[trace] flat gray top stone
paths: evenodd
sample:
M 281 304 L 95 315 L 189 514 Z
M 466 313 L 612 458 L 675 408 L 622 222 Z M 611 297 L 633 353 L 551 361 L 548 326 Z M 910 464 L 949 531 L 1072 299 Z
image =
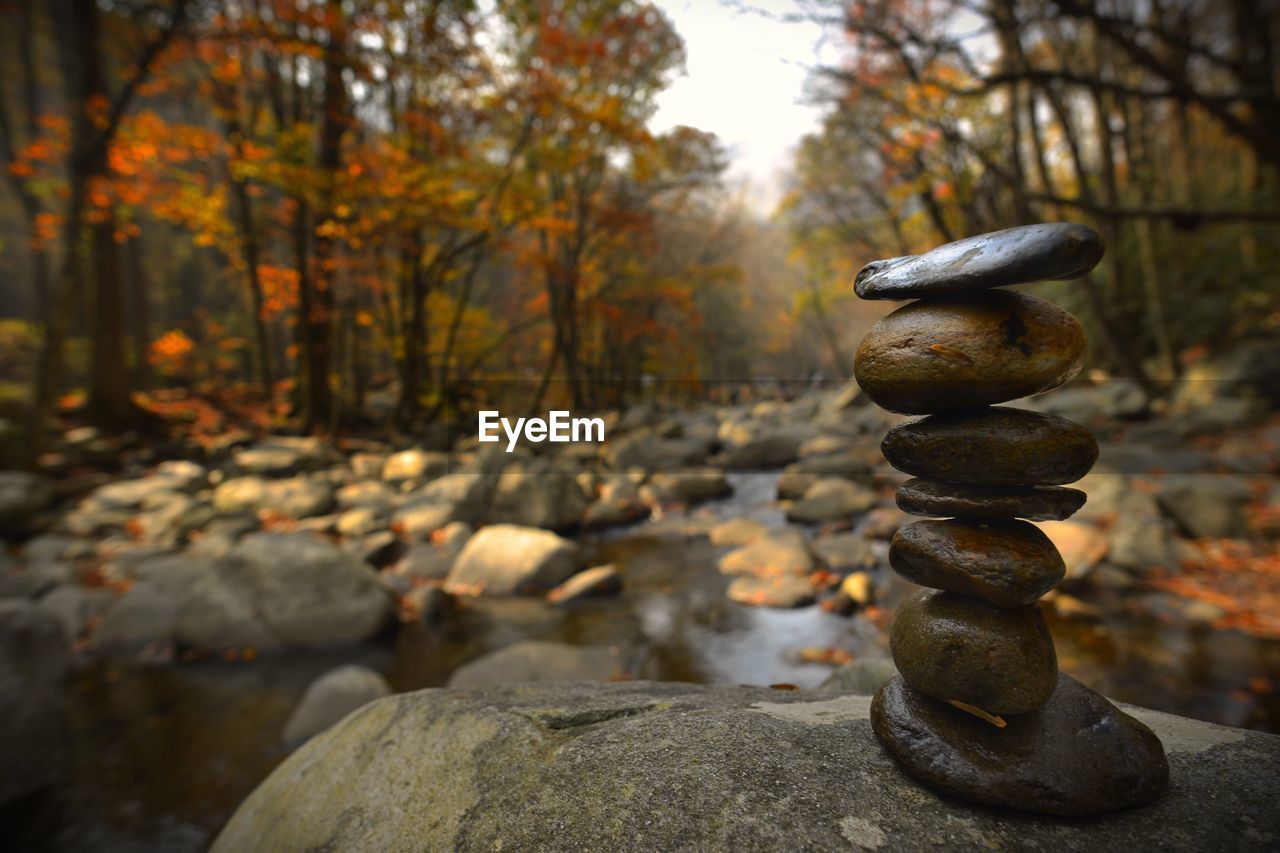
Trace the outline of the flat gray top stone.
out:
M 1169 794 L 1151 806 L 1088 820 L 1051 818 L 973 806 L 942 798 L 910 780 L 877 744 L 870 728 L 868 696 L 740 687 L 636 682 L 612 684 L 539 684 L 476 691 L 431 689 L 379 699 L 314 739 L 278 767 L 239 808 L 213 846 L 214 851 L 302 849 L 361 850 L 688 850 L 924 850 L 947 849 L 1124 851 L 1145 850 L 1227 851 L 1276 849 L 1280 844 L 1280 737 L 1193 721 L 1153 711 L 1127 709 L 1157 732 L 1169 755 L 1171 778 Z
M 1070 223 L 1049 223 L 1017 227 L 975 236 L 943 245 L 924 253 L 875 261 L 865 266 L 855 278 L 855 292 L 860 298 L 902 300 L 954 292 L 1012 285 L 1036 281 L 1074 279 L 1088 273 L 1102 257 L 1105 248 L 1101 236 L 1086 226 Z

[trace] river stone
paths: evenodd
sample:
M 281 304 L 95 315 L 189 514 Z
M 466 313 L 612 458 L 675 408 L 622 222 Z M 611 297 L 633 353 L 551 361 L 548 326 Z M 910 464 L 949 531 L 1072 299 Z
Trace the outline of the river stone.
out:
M 456 595 L 541 595 L 547 593 L 581 569 L 582 559 L 580 550 L 575 543 L 550 531 L 508 524 L 498 524 L 484 527 L 469 539 L 457 557 L 447 577 L 445 590 Z
M 1098 456 L 1098 445 L 1089 430 L 1060 417 L 1023 410 L 995 407 L 968 414 L 938 415 L 903 424 L 888 431 L 880 447 L 885 457 L 895 468 L 921 478 L 980 485 L 1060 485 L 1077 481 L 1088 473 Z
M 278 766 L 239 807 L 212 846 L 213 853 L 285 850 L 843 850 L 916 851 L 946 849 L 1077 851 L 1124 853 L 1152 849 L 1206 853 L 1274 849 L 1280 842 L 1280 737 L 1133 708 L 1166 744 L 1175 785 L 1152 805 L 1094 820 L 1064 820 L 972 805 L 936 794 L 909 778 L 875 740 L 869 719 L 871 697 L 752 687 L 641 682 L 524 685 L 482 690 L 422 690 L 377 700 L 312 740 Z
M 870 710 L 876 736 L 912 777 L 935 789 L 969 801 L 1064 816 L 1096 815 L 1149 803 L 1159 797 L 1167 788 L 1169 768 L 1161 741 L 1147 726 L 1115 707 L 1103 697 L 1063 673 L 1049 702 L 1037 711 L 1007 719 L 1005 728 L 999 728 L 977 717 L 916 693 L 899 677 L 878 690 Z
M 994 714 L 1022 714 L 1040 708 L 1052 693 L 1057 679 L 1057 662 L 1052 637 L 1038 606 L 1003 608 L 948 592 L 928 590 L 913 594 L 899 605 L 890 634 L 892 657 L 904 679 L 912 688 L 940 700 L 959 700 Z
M 881 319 L 862 340 L 855 359 L 855 377 L 866 393 L 882 408 L 905 415 L 961 411 L 1019 398 L 1054 388 L 1073 377 L 1082 367 L 1086 353 L 1086 336 L 1078 319 L 1050 302 L 1024 294 L 1005 291 L 989 291 L 958 297 L 942 297 L 910 303 Z
M 1049 537 L 1029 522 L 1011 519 L 982 522 L 925 520 L 916 522 L 900 529 L 893 538 L 889 553 L 890 565 L 903 577 L 922 586 L 950 591 L 963 596 L 982 599 L 1001 607 L 1016 607 L 1032 603 L 1054 587 L 1064 577 L 1064 562 Z
M 896 496 L 897 507 L 911 514 L 923 516 L 985 518 L 1021 518 L 1037 521 L 1060 521 L 1070 517 L 1086 503 L 1086 493 L 1077 489 L 1048 486 L 1042 487 L 964 485 L 912 478 L 898 489 Z
M 391 694 L 392 690 L 381 674 L 367 667 L 358 665 L 345 665 L 326 672 L 309 685 L 285 726 L 282 738 L 287 745 L 295 746 L 329 728 L 360 707 Z
M 1100 261 L 1105 249 L 1101 236 L 1087 226 L 1070 223 L 1049 223 L 1022 226 L 971 237 L 943 245 L 922 254 L 873 261 L 860 271 L 855 280 L 855 293 L 863 299 L 910 299 L 938 294 L 1005 286 L 1036 281 L 1076 279 L 1088 273 Z

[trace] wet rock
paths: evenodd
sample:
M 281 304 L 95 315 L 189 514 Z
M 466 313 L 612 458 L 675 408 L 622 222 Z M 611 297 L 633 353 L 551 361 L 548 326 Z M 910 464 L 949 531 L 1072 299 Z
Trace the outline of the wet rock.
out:
M 580 523 L 584 529 L 594 530 L 634 523 L 649 517 L 651 509 L 641 500 L 638 485 L 624 475 L 611 475 L 602 482 L 597 499 L 587 507 Z
M 611 564 L 591 568 L 574 575 L 547 594 L 547 600 L 556 604 L 566 604 L 584 598 L 612 595 L 622 591 L 622 576 L 616 567 Z
M 19 471 L 0 471 L 0 536 L 18 535 L 30 532 L 37 517 L 53 503 L 52 483 L 49 479 L 37 474 Z
M 458 668 L 449 679 L 449 688 L 476 689 L 518 683 L 574 681 L 604 681 L 615 680 L 626 675 L 626 663 L 619 647 L 579 647 L 557 642 L 537 641 L 521 641 L 490 653 Z
M 1016 486 L 974 486 L 919 479 L 912 479 L 899 488 L 896 494 L 897 505 L 909 514 L 925 516 L 982 518 L 1021 518 L 1035 521 L 1067 519 L 1086 503 L 1086 493 L 1077 489 L 1049 486 L 1038 487 Z
M 384 483 L 373 481 L 358 481 L 340 487 L 335 493 L 335 502 L 338 507 L 344 509 L 349 509 L 365 507 L 383 510 L 389 509 L 396 500 L 396 493 Z
M 1039 708 L 1054 691 L 1058 670 L 1052 638 L 1038 606 L 1003 608 L 950 593 L 928 590 L 911 595 L 899 606 L 890 632 L 893 660 L 911 688 L 937 699 L 962 701 L 993 714 L 1022 714 Z
M 213 495 L 213 506 L 222 514 L 231 515 L 261 511 L 276 512 L 292 518 L 302 518 L 323 514 L 333 506 L 333 491 L 330 485 L 321 481 L 296 478 L 281 480 L 266 480 L 257 476 L 247 476 L 226 481 L 216 488 Z
M 515 524 L 557 530 L 564 530 L 577 524 L 589 503 L 576 478 L 577 470 L 572 468 L 537 464 L 519 464 L 507 468 L 499 476 L 487 516 L 491 522 Z
M 318 678 L 309 685 L 284 728 L 283 737 L 286 744 L 293 747 L 324 731 L 364 705 L 391 694 L 391 688 L 380 674 L 364 666 L 348 665 L 331 670 Z
M 450 465 L 448 454 L 417 449 L 411 449 L 396 453 L 387 458 L 383 466 L 381 475 L 384 480 L 393 483 L 409 481 L 434 479 L 448 472 Z
M 725 574 L 767 577 L 790 575 L 807 577 L 815 566 L 805 536 L 798 530 L 782 530 L 773 532 L 725 555 L 718 562 L 719 571 Z
M 885 684 L 898 675 L 898 670 L 889 657 L 870 657 L 857 659 L 834 670 L 819 686 L 820 690 L 845 694 L 872 696 Z
M 119 654 L 134 654 L 149 646 L 169 646 L 174 642 L 181 605 L 179 595 L 162 582 L 143 582 L 133 585 L 106 613 L 93 633 L 94 646 Z
M 640 491 L 643 500 L 652 505 L 666 505 L 676 503 L 690 505 L 730 495 L 733 490 L 721 469 L 709 467 L 679 469 L 655 473 Z
M 1006 719 L 1006 728 L 998 728 L 983 720 L 912 691 L 901 678 L 893 680 L 878 692 L 871 708 L 872 725 L 879 740 L 913 777 L 934 789 L 973 802 L 1058 815 L 1077 816 L 1095 815 L 1149 803 L 1165 792 L 1170 769 L 1160 740 L 1150 729 L 1074 679 L 1061 674 L 1051 700 L 1038 711 Z
M 1080 582 L 1091 573 L 1107 555 L 1109 548 L 1106 536 L 1094 526 L 1075 522 L 1057 521 L 1046 521 L 1036 525 L 1051 541 L 1060 554 L 1065 567 L 1065 581 Z
M 807 489 L 802 499 L 787 509 L 786 516 L 790 521 L 808 524 L 822 524 L 832 521 L 849 518 L 866 512 L 875 506 L 877 499 L 876 493 L 868 488 L 843 479 L 828 478 L 820 480 Z
M 703 464 L 711 450 L 712 441 L 705 437 L 675 437 L 665 438 L 648 429 L 642 429 L 608 441 L 603 451 L 604 458 L 611 468 L 620 469 L 637 467 L 650 471 L 693 466 Z
M 1064 575 L 1064 562 L 1050 539 L 1034 525 L 1023 520 L 993 520 L 985 522 L 946 520 L 918 521 L 899 530 L 892 542 L 889 554 L 890 564 L 900 575 L 919 585 L 984 600 L 1001 607 L 1018 607 L 1032 603 L 1056 585 Z
M 581 569 L 581 554 L 574 543 L 549 531 L 505 524 L 484 527 L 469 539 L 454 563 L 446 582 L 446 590 L 452 594 L 467 595 L 544 595 Z
M 996 407 L 966 414 L 935 416 L 904 424 L 889 431 L 880 447 L 886 458 L 896 468 L 920 478 L 979 485 L 1061 485 L 1077 481 L 1087 474 L 1098 457 L 1098 445 L 1089 431 L 1065 419 L 1028 411 Z
M 806 578 L 788 574 L 766 576 L 745 575 L 735 578 L 728 588 L 727 595 L 730 600 L 746 605 L 779 608 L 794 608 L 812 605 L 816 599 L 815 590 Z
M 820 479 L 834 477 L 847 479 L 857 482 L 869 481 L 872 469 L 864 457 L 853 452 L 840 453 L 806 457 L 786 467 L 778 482 L 778 497 L 784 499 L 796 499 L 802 497 L 805 491 Z
M 1039 281 L 1076 279 L 1088 273 L 1102 257 L 1105 247 L 1100 236 L 1087 226 L 1070 223 L 1047 223 L 1022 226 L 984 234 L 942 245 L 922 254 L 879 260 L 866 265 L 855 278 L 855 292 L 863 299 L 908 299 Z
M 761 428 L 726 444 L 718 458 L 724 466 L 733 469 L 765 470 L 783 467 L 797 459 L 801 442 L 805 439 L 807 431 L 787 428 Z
M 0 600 L 0 805 L 6 805 L 23 796 L 51 787 L 62 780 L 68 768 L 70 743 L 66 714 L 64 681 L 71 665 L 71 651 L 62 626 L 54 616 L 28 600 Z
M 1041 392 L 1066 382 L 1081 369 L 1086 352 L 1085 334 L 1078 320 L 1051 303 L 1021 293 L 990 291 L 954 299 L 940 298 L 910 304 L 881 319 L 862 340 L 855 361 L 855 377 L 869 396 L 884 409 L 905 414 L 925 414 L 968 410 Z
M 1236 538 L 1247 536 L 1249 531 L 1245 518 L 1244 507 L 1251 497 L 1247 482 L 1237 478 L 1206 475 L 1166 478 L 1156 499 L 1166 514 L 1175 520 L 1182 531 L 1193 538 Z
M 871 545 L 862 535 L 853 533 L 841 533 L 817 538 L 812 542 L 812 550 L 830 571 L 841 575 L 874 569 L 877 564 L 877 559 Z
M 769 530 L 763 523 L 752 519 L 742 518 L 735 518 L 717 524 L 708 531 L 708 539 L 713 546 L 722 547 L 740 547 L 748 544 L 766 534 Z

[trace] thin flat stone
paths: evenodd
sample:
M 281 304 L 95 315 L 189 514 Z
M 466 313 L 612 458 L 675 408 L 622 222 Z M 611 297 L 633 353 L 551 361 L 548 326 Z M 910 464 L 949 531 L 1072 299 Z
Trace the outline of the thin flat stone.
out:
M 958 700 L 995 714 L 1020 714 L 1038 709 L 1052 694 L 1058 675 L 1056 654 L 1050 632 L 1038 605 L 1008 608 L 942 591 L 924 590 L 907 597 L 898 607 L 890 633 L 892 657 L 903 677 L 912 688 L 940 700 Z
M 986 601 L 1001 607 L 1015 607 L 1031 604 L 1061 581 L 1065 573 L 1064 561 L 1049 537 L 1033 524 L 1024 521 L 1005 519 L 988 521 L 936 520 L 919 521 L 899 529 L 893 537 L 889 553 L 890 564 L 899 575 L 919 585 Z
M 1071 223 L 1049 223 L 1017 227 L 959 240 L 920 254 L 875 261 L 864 267 L 855 278 L 855 292 L 860 298 L 901 300 L 941 294 L 998 287 L 1036 281 L 1077 279 L 1092 270 L 1104 253 L 1104 242 L 1095 231 L 1085 226 Z
M 1082 368 L 1086 352 L 1086 335 L 1078 319 L 1048 301 L 1017 292 L 994 290 L 953 297 L 940 297 L 917 301 L 898 309 L 877 322 L 861 342 L 855 358 L 855 379 L 868 396 L 882 408 L 905 414 L 925 414 L 971 410 L 1048 390 L 1070 379 Z
M 1021 518 L 1036 521 L 1059 521 L 1067 519 L 1084 506 L 1087 497 L 1085 492 L 1075 489 L 1052 486 L 985 486 L 958 484 L 922 479 L 912 479 L 903 484 L 896 493 L 896 501 L 899 508 L 914 515 L 930 517 L 1003 518 Z
M 1059 485 L 1074 482 L 1086 475 L 1096 461 L 1099 451 L 1096 440 L 1087 429 L 1065 418 L 1023 410 L 995 407 L 964 414 L 935 416 L 899 425 L 888 432 L 880 447 L 889 464 L 916 477 L 969 484 L 992 485 Z
M 1146 804 L 1160 797 L 1168 785 L 1168 764 L 1162 744 L 1150 729 L 1071 677 L 1061 674 L 1051 700 L 1037 712 L 1007 718 L 1004 729 L 912 690 L 898 677 L 878 690 L 871 707 L 872 728 L 880 742 L 911 777 L 933 789 L 971 802 L 1063 816 L 1097 815 Z

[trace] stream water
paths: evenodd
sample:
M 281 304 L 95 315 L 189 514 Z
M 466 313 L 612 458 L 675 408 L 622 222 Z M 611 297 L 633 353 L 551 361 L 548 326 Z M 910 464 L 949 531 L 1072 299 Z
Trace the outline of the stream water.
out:
M 457 666 L 520 639 L 550 639 L 580 645 L 618 645 L 637 677 L 707 683 L 818 685 L 831 668 L 798 660 L 797 651 L 806 647 L 836 647 L 857 656 L 886 653 L 884 633 L 866 618 L 836 616 L 816 607 L 787 611 L 740 606 L 724 597 L 728 580 L 713 568 L 722 550 L 681 531 L 718 518 L 749 517 L 780 527 L 785 521 L 773 500 L 777 474 L 733 474 L 734 496 L 698 509 L 691 517 L 668 519 L 582 540 L 594 563 L 613 562 L 622 570 L 627 588 L 622 595 L 558 609 L 539 601 L 478 599 L 466 602 L 439 626 L 402 626 L 393 640 L 367 646 L 263 657 L 250 662 L 205 662 L 129 668 L 97 666 L 77 676 L 71 700 L 74 762 L 71 783 L 38 806 L 1 816 L 17 824 L 18 847 L 55 850 L 181 851 L 203 849 L 244 796 L 286 755 L 279 733 L 308 682 L 343 663 L 363 663 L 384 673 L 397 691 L 442 686 Z M 1202 628 L 1179 628 L 1104 608 L 1102 618 L 1089 621 L 1053 620 L 1061 668 L 1113 698 L 1216 722 L 1280 732 L 1280 697 L 1250 688 L 1250 679 L 1275 679 L 1280 670 L 1280 643 Z

